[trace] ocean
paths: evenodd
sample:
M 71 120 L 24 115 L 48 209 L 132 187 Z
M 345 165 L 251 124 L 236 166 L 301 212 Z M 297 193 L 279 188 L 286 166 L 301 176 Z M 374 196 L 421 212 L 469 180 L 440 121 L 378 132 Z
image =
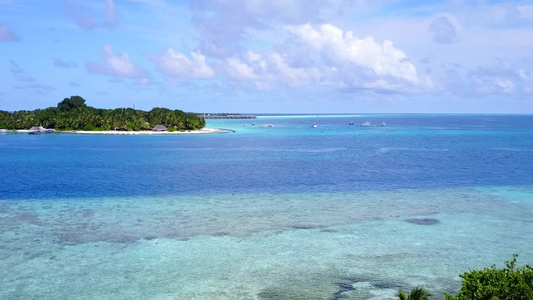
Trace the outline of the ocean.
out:
M 501 266 L 517 252 L 519 265 L 533 264 L 533 115 L 395 114 L 362 114 L 358 115 L 266 115 L 250 120 L 207 120 L 207 127 L 230 129 L 236 132 L 210 135 L 148 136 L 0 134 L 0 261 L 0 299 L 396 299 L 397 290 L 423 286 L 441 300 L 445 292 L 456 293 L 460 287 L 460 273 L 493 265 Z M 358 126 L 367 121 L 376 126 Z

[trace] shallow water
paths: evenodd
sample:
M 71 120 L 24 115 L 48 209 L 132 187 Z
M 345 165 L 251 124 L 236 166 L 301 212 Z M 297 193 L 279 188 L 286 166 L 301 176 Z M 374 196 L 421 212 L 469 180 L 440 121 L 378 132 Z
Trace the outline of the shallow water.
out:
M 470 269 L 502 264 L 519 252 L 519 264 L 532 263 L 533 161 L 532 117 L 516 116 L 436 116 L 374 115 L 318 117 L 265 117 L 255 120 L 255 126 L 248 120 L 209 122 L 208 127 L 234 128 L 238 133 L 203 136 L 35 136 L 10 134 L 0 136 L 0 166 L 5 180 L 0 191 L 0 257 L 4 267 L 0 269 L 0 299 L 393 299 L 399 289 L 425 286 L 441 299 L 444 291 L 456 292 L 460 283 L 458 275 Z M 389 126 L 366 128 L 346 125 L 351 120 L 385 120 Z M 273 128 L 259 128 L 263 122 L 275 124 Z

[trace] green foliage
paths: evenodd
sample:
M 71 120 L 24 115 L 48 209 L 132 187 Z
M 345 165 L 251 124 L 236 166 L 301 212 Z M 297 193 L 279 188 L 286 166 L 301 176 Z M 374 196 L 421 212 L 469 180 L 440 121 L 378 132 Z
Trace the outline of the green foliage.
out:
M 204 128 L 205 126 L 205 120 L 192 113 L 186 113 L 180 110 L 171 110 L 164 108 L 155 108 L 148 112 L 129 108 L 119 108 L 111 110 L 103 109 L 98 109 L 85 105 L 85 99 L 79 96 L 73 96 L 58 103 L 57 107 L 51 107 L 44 109 L 40 109 L 33 111 L 17 111 L 12 113 L 4 111 L 0 111 L 0 128 L 11 129 L 28 129 L 32 127 L 41 125 L 46 128 L 53 128 L 59 130 L 127 130 L 131 131 L 150 130 L 157 125 L 164 125 L 169 128 L 174 128 L 181 131 Z
M 96 129 L 96 127 L 92 124 L 88 124 L 84 126 L 82 130 L 85 131 L 92 131 Z
M 400 300 L 428 300 L 430 299 L 432 295 L 425 289 L 423 288 L 417 287 L 413 289 L 412 290 L 408 297 L 403 291 L 399 291 L 398 296 Z
M 131 131 L 139 131 L 140 129 L 138 125 L 134 122 L 130 121 L 131 122 L 127 122 L 126 126 L 126 130 Z
M 177 130 L 173 127 L 168 127 L 168 131 L 171 132 L 173 132 Z
M 457 295 L 453 296 L 449 294 L 444 295 L 446 300 L 491 300 L 495 299 L 502 300 L 533 300 L 533 268 L 529 265 L 519 268 L 516 265 L 518 254 L 514 254 L 512 261 L 506 261 L 506 267 L 498 270 L 495 265 L 480 271 L 476 270 L 472 270 L 461 275 L 462 280 L 462 287 Z
M 58 103 L 57 107 L 58 107 L 61 112 L 68 112 L 76 110 L 81 108 L 86 107 L 85 102 L 85 101 L 82 97 L 78 96 L 72 96 L 69 98 L 65 98 L 62 102 Z

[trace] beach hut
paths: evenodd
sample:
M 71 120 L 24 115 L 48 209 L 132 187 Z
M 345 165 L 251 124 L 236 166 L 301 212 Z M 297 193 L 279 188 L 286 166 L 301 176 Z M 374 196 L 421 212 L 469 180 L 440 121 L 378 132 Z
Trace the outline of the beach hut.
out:
M 162 125 L 157 125 L 151 130 L 154 131 L 159 132 L 163 132 L 168 130 L 166 126 Z

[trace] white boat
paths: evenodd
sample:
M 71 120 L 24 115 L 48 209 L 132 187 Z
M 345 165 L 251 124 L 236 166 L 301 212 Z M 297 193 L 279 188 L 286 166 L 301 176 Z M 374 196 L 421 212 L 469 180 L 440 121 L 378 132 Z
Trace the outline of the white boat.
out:
M 370 122 L 368 121 L 365 122 L 359 125 L 362 126 L 368 127 L 372 126 Z
M 313 124 L 312 126 L 313 128 L 317 128 L 317 124 Z
M 354 125 L 354 121 L 352 119 L 349 123 L 349 125 Z
M 386 126 L 386 123 L 384 122 L 380 125 L 382 126 Z

